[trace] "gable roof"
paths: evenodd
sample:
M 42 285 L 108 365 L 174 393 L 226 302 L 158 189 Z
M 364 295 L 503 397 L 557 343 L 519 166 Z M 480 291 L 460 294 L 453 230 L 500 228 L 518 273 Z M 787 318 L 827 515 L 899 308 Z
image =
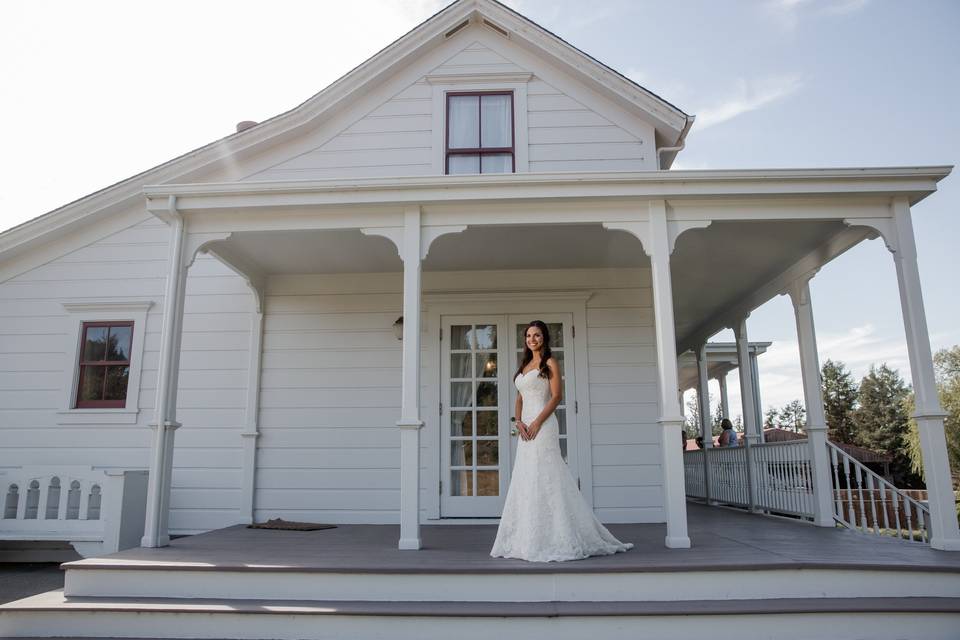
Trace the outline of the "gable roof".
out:
M 470 23 L 485 26 L 549 59 L 595 90 L 649 120 L 655 127 L 661 146 L 674 147 L 682 145 L 693 118 L 665 100 L 591 57 L 522 15 L 494 0 L 456 0 L 303 103 L 248 129 L 234 133 L 0 233 L 0 261 L 20 254 L 55 237 L 64 236 L 80 225 L 86 225 L 128 207 L 142 196 L 143 185 L 189 181 L 192 176 L 215 168 L 227 158 L 233 159 L 258 150 L 264 145 L 290 137 L 349 104 L 352 95 L 407 64 L 413 57 L 451 37 Z M 676 153 L 674 149 L 664 154 L 667 167 Z

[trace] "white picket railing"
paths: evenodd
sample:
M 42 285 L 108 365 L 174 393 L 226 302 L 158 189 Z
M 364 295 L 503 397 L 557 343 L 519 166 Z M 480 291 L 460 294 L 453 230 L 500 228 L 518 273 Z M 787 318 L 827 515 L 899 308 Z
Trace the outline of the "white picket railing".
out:
M 844 526 L 864 533 L 893 536 L 907 541 L 928 543 L 930 535 L 930 514 L 928 506 L 911 497 L 849 455 L 833 443 L 828 442 L 833 482 L 834 519 Z
M 793 441 L 764 443 L 751 446 L 751 456 L 755 469 L 756 487 L 756 507 L 775 513 L 797 516 L 808 519 L 814 519 L 814 502 L 813 477 L 808 440 Z
M 687 495 L 713 503 L 719 503 L 810 520 L 814 518 L 815 501 L 813 472 L 808 440 L 795 440 L 729 448 L 715 448 L 685 452 L 684 465 Z M 828 442 L 835 521 L 844 527 L 875 535 L 889 535 L 908 541 L 929 542 L 929 507 L 900 490 L 832 443 Z

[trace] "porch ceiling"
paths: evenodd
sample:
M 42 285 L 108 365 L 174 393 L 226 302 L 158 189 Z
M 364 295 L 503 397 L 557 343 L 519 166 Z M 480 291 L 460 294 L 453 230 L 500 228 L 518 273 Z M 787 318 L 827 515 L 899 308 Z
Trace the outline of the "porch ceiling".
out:
M 677 339 L 681 350 L 692 347 L 688 342 L 697 335 L 705 338 L 723 328 L 731 313 L 740 310 L 748 311 L 781 292 L 767 286 L 799 263 L 807 262 L 806 271 L 819 268 L 848 246 L 837 247 L 833 243 L 837 237 L 849 237 L 851 246 L 863 238 L 851 235 L 848 227 L 840 221 L 714 221 L 707 229 L 687 231 L 679 237 L 671 261 Z
M 776 279 L 800 265 L 808 271 L 819 267 L 866 236 L 866 231 L 854 232 L 841 221 L 745 220 L 715 221 L 707 228 L 687 231 L 678 238 L 671 262 L 677 342 L 682 351 L 726 326 L 732 313 L 753 309 L 780 292 Z M 423 272 L 532 269 L 644 268 L 650 265 L 638 239 L 626 232 L 607 230 L 597 223 L 573 224 L 505 224 L 469 226 L 465 231 L 441 236 L 434 241 L 423 263 Z M 216 253 L 225 250 L 263 274 L 354 273 L 402 272 L 403 264 L 393 243 L 384 237 L 363 234 L 358 228 L 286 231 L 242 231 L 211 247 Z

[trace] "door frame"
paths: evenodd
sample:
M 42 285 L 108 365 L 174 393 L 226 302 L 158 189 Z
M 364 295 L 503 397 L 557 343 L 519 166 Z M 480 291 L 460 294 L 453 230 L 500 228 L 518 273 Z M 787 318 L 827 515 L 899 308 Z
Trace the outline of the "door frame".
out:
M 421 372 L 423 383 L 421 417 L 424 422 L 421 440 L 421 453 L 426 457 L 421 460 L 421 480 L 423 487 L 421 517 L 431 521 L 440 521 L 440 494 L 441 470 L 440 466 L 441 418 L 440 412 L 442 351 L 440 337 L 441 315 L 517 315 L 543 313 L 570 313 L 573 319 L 572 331 L 580 330 L 581 336 L 573 340 L 577 437 L 577 473 L 581 481 L 581 492 L 592 509 L 593 503 L 592 442 L 589 391 L 589 370 L 586 335 L 587 329 L 586 304 L 594 292 L 581 290 L 542 291 L 480 291 L 426 292 L 422 294 L 422 304 L 424 333 Z M 470 519 L 456 518 L 453 522 L 464 523 Z M 492 522 L 496 519 L 484 518 L 478 522 Z

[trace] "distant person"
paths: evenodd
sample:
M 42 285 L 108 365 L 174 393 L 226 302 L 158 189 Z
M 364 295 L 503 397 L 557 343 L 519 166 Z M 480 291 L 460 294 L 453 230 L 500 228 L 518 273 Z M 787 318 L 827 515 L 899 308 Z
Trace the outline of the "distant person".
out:
M 682 429 L 682 451 L 685 452 L 687 447 L 688 436 L 686 431 Z
M 695 443 L 699 450 L 700 449 L 704 449 L 704 441 L 703 436 L 697 436 L 695 439 Z
M 734 447 L 738 446 L 738 434 L 734 431 L 732 422 L 729 419 L 725 418 L 721 420 L 721 426 L 723 430 L 719 437 L 718 442 L 718 447 Z

